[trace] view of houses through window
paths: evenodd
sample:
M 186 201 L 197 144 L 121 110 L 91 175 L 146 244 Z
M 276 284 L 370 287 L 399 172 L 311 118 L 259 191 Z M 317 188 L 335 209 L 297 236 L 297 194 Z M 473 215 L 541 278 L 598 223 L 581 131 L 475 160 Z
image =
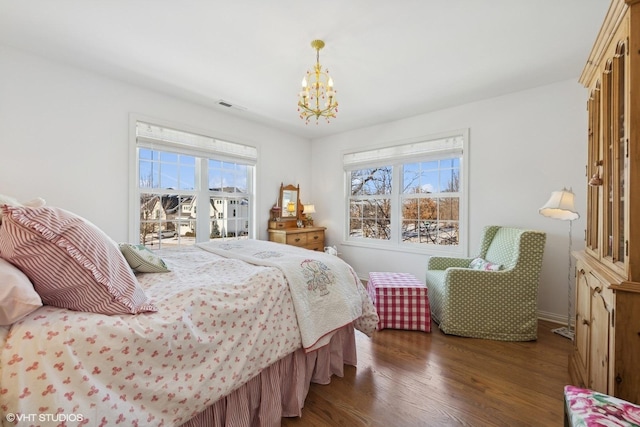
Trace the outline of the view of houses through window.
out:
M 140 200 L 140 241 L 146 245 L 153 246 L 182 244 L 193 244 L 196 240 L 197 229 L 196 225 L 197 197 L 174 194 L 163 194 L 141 193 Z M 230 192 L 226 198 L 221 195 L 209 197 L 209 228 L 208 239 L 231 237 L 247 238 L 249 225 L 249 203 L 246 197 L 237 199 Z
M 212 239 L 231 238 L 248 238 L 250 233 L 251 215 L 250 207 L 253 170 L 253 165 L 241 162 L 217 159 L 214 149 L 209 154 L 201 149 L 195 150 L 172 143 L 171 139 L 180 139 L 182 132 L 172 130 L 169 134 L 157 135 L 165 129 L 144 124 L 147 135 L 141 137 L 138 131 L 137 158 L 137 177 L 139 232 L 139 239 L 141 243 L 152 248 L 177 245 L 190 245 Z

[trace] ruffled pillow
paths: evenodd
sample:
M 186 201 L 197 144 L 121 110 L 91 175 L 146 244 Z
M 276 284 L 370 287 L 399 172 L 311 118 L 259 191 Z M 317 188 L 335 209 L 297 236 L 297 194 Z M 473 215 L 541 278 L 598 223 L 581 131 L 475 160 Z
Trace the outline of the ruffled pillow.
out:
M 29 278 L 44 304 L 80 311 L 108 314 L 132 314 L 158 310 L 150 303 L 116 243 L 97 227 L 85 219 L 62 209 L 51 207 L 11 207 L 4 205 L 2 209 L 4 218 L 0 231 L 0 256 L 15 265 Z
M 498 264 L 494 264 L 479 257 L 472 260 L 470 264 L 470 268 L 476 270 L 493 271 L 497 271 L 501 270 L 503 266 Z
M 46 201 L 42 198 L 38 198 L 22 203 L 12 197 L 0 194 L 0 207 L 5 205 L 9 206 L 18 207 L 40 207 L 45 205 Z M 0 225 L 2 222 L 2 211 L 0 211 Z

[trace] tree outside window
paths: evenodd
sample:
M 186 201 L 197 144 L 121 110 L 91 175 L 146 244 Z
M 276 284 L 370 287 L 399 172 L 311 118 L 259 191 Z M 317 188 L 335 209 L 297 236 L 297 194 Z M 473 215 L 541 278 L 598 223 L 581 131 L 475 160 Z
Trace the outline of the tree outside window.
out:
M 347 199 L 348 206 L 347 241 L 362 244 L 388 245 L 408 248 L 429 248 L 429 250 L 461 254 L 465 253 L 461 233 L 464 229 L 461 218 L 466 218 L 463 179 L 465 172 L 464 153 L 468 132 L 464 130 L 449 136 L 432 139 L 418 140 L 400 145 L 393 145 L 345 154 L 344 161 L 349 193 Z
M 391 217 L 391 166 L 386 166 L 351 171 L 351 197 L 349 205 L 350 218 L 349 223 L 349 236 L 385 240 L 390 239 L 391 225 L 390 221 Z
M 459 200 L 460 184 L 459 158 L 451 158 L 424 162 L 410 163 L 402 165 L 403 170 L 402 215 L 402 238 L 403 242 L 439 245 L 457 245 L 459 241 L 460 204 Z

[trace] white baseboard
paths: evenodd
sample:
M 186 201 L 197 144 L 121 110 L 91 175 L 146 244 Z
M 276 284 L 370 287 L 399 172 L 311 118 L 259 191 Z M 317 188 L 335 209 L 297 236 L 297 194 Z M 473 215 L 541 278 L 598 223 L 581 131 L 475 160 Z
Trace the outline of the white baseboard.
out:
M 562 315 L 557 314 L 543 311 L 538 311 L 538 317 L 539 319 L 555 323 L 566 326 L 567 322 L 567 318 L 566 314 Z M 572 326 L 574 322 L 572 320 Z

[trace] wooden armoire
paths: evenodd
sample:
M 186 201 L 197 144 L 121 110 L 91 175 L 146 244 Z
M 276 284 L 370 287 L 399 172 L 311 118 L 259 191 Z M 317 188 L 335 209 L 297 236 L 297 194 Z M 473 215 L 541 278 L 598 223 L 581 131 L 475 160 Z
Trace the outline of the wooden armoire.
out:
M 640 0 L 612 0 L 611 4 L 579 81 L 588 89 L 588 162 L 586 169 L 587 196 L 585 250 L 574 253 L 576 260 L 576 315 L 574 348 L 569 360 L 569 373 L 574 384 L 619 397 L 640 404 Z

